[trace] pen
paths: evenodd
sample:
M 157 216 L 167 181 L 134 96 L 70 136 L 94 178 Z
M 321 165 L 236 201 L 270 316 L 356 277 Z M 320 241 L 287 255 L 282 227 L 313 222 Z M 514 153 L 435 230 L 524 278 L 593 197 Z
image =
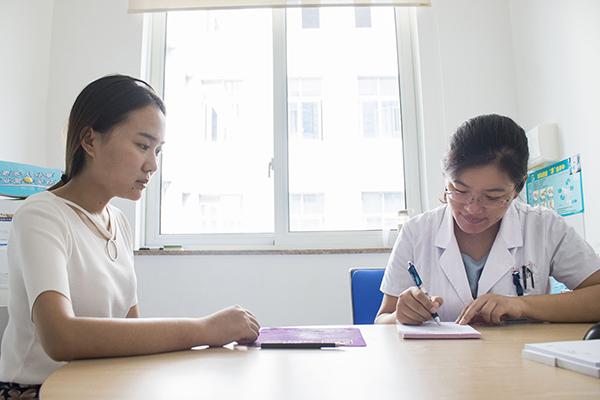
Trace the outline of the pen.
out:
M 265 343 L 261 343 L 261 349 L 319 349 L 325 347 L 336 347 L 336 343 L 326 342 L 328 343 L 316 342 L 293 342 L 287 343 L 283 342 L 267 342 Z
M 518 271 L 514 271 L 512 274 L 513 279 L 513 283 L 516 289 L 517 295 L 519 296 L 523 296 L 524 293 L 523 288 L 520 281 L 520 274 Z
M 408 270 L 416 286 L 421 290 L 427 295 L 429 294 L 427 292 L 422 286 L 423 283 L 413 263 L 409 261 L 408 264 L 409 267 Z M 439 316 L 436 311 L 436 313 L 431 313 L 431 315 L 434 321 L 439 325 L 440 325 L 441 321 Z

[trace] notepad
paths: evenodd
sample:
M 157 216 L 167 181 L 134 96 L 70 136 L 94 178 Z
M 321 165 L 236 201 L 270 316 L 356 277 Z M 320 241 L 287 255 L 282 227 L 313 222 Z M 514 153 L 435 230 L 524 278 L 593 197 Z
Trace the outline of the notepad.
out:
M 433 321 L 427 321 L 420 325 L 406 325 L 398 323 L 396 328 L 403 339 L 478 339 L 482 336 L 479 332 L 469 325 L 461 325 L 451 322 L 443 322 L 439 325 Z
M 548 365 L 567 369 L 598 378 L 600 378 L 600 340 L 581 340 L 577 341 L 568 341 L 541 343 L 526 344 L 522 351 L 522 356 L 527 359 Z

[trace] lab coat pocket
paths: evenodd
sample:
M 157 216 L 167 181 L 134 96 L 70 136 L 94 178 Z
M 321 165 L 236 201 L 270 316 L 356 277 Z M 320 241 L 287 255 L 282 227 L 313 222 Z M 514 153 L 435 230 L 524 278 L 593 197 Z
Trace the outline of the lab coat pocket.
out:
M 546 282 L 542 281 L 538 271 L 534 264 L 530 263 L 524 265 L 519 269 L 522 287 L 523 287 L 524 295 L 533 295 L 540 294 L 544 291 L 546 286 Z

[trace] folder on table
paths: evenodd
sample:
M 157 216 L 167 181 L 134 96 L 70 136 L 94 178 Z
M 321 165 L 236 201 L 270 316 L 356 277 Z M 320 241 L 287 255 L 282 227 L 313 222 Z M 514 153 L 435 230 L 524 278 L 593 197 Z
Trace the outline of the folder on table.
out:
M 539 362 L 548 365 L 568 369 L 577 372 L 595 377 L 600 379 L 600 340 L 579 340 L 577 341 L 568 341 L 541 343 L 525 344 L 521 354 L 524 358 Z
M 272 327 L 270 328 L 261 328 L 259 336 L 254 345 L 259 346 L 266 344 L 277 344 L 281 345 L 288 344 L 292 346 L 302 344 L 306 345 L 311 344 L 332 344 L 336 346 L 361 347 L 367 346 L 359 329 L 354 327 L 320 327 L 316 328 L 310 327 Z

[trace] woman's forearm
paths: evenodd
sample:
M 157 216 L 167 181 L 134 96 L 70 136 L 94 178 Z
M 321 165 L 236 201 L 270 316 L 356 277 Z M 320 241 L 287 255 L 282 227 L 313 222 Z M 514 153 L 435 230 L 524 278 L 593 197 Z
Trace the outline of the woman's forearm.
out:
M 525 317 L 536 320 L 554 322 L 591 322 L 600 320 L 600 285 L 597 284 L 565 293 L 548 295 L 528 296 L 521 297 L 524 307 Z
M 72 317 L 45 333 L 44 348 L 51 358 L 62 361 L 67 361 L 76 359 L 127 356 L 165 352 L 188 349 L 194 346 L 205 344 L 213 344 L 214 339 L 208 331 L 206 319 L 183 319 L 111 318 L 90 318 Z

